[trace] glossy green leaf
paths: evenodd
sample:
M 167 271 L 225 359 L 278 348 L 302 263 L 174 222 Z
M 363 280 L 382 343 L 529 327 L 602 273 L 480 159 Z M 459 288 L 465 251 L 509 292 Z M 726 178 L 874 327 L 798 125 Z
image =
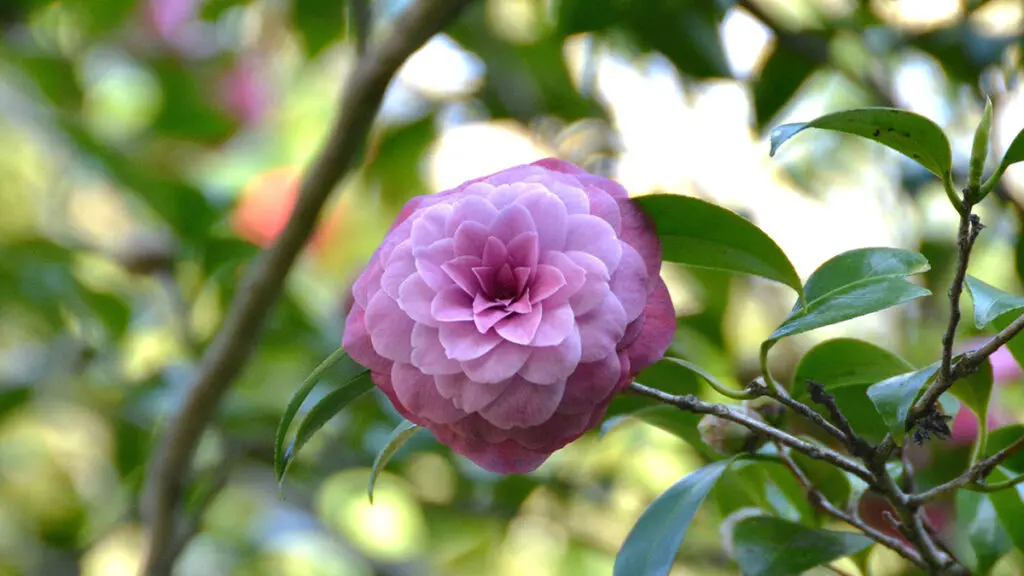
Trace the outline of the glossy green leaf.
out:
M 870 248 L 849 251 L 832 258 L 817 269 L 808 280 L 804 288 L 805 303 L 796 305 L 788 317 L 769 338 L 769 342 L 886 309 L 929 294 L 928 290 L 907 281 L 906 276 L 922 273 L 929 269 L 928 262 L 922 255 L 909 251 L 887 248 Z
M 677 553 L 696 511 L 732 461 L 724 460 L 709 464 L 693 472 L 660 495 L 642 514 L 629 533 L 617 555 L 613 572 L 615 576 L 666 576 L 670 571 Z
M 845 473 L 829 463 L 814 459 L 796 451 L 792 451 L 790 455 L 796 463 L 804 472 L 812 484 L 831 502 L 841 508 L 845 508 L 853 493 L 848 477 Z
M 806 380 L 812 380 L 822 384 L 827 392 L 832 395 L 854 429 L 872 441 L 882 440 L 888 428 L 866 392 L 869 386 L 885 379 L 912 371 L 914 367 L 891 352 L 864 341 L 843 338 L 826 341 L 809 350 L 797 365 L 790 393 L 794 398 L 807 401 Z M 825 415 L 824 407 L 812 403 L 812 408 Z
M 1002 525 L 989 495 L 965 490 L 956 493 L 956 509 L 957 525 L 961 527 L 973 552 L 975 563 L 970 567 L 973 574 L 988 574 L 993 565 L 1012 548 L 1013 544 Z
M 1022 494 L 1022 486 L 1018 485 L 1011 489 L 1002 490 L 988 495 L 993 505 L 996 514 L 1015 548 L 1024 551 L 1024 522 L 1020 522 L 1024 515 L 1024 500 Z M 1012 476 L 1001 466 L 990 474 L 987 481 L 993 483 L 1007 480 Z
M 677 195 L 655 194 L 636 198 L 636 202 L 653 220 L 663 245 L 664 260 L 691 266 L 721 270 L 758 276 L 784 284 L 800 292 L 802 288 L 800 279 L 788 258 L 770 237 L 752 223 L 731 211 L 696 198 Z
M 373 494 L 376 480 L 394 454 L 414 435 L 421 430 L 421 427 L 404 419 L 391 433 L 383 448 L 379 451 L 374 461 L 368 483 L 368 493 L 369 501 L 373 504 Z
M 1020 424 L 1014 424 L 1001 427 L 990 432 L 986 446 L 985 457 L 991 456 L 1015 442 L 1024 436 L 1024 425 Z M 1024 473 L 1024 451 L 1013 454 L 1002 463 L 1001 467 L 1016 473 Z
M 343 350 L 339 348 L 321 363 L 304 381 L 290 399 L 279 422 L 275 438 L 275 474 L 279 482 L 283 480 L 288 462 L 285 456 L 285 438 L 292 423 L 300 408 L 315 386 L 332 371 L 338 375 L 337 380 L 343 385 L 366 373 L 366 369 L 356 363 Z
M 936 363 L 919 370 L 888 378 L 868 387 L 866 392 L 891 433 L 898 444 L 902 444 L 902 440 L 906 432 L 906 421 L 910 411 L 925 385 L 934 377 L 938 370 L 940 364 Z
M 974 302 L 974 312 L 975 324 L 979 329 L 984 328 L 990 324 L 998 317 L 1013 311 L 1024 309 L 1024 297 L 1012 295 L 996 288 L 968 274 L 965 279 L 965 284 Z
M 745 519 L 736 524 L 732 534 L 735 560 L 745 576 L 796 576 L 806 571 L 860 551 L 875 542 L 861 533 L 814 529 L 774 517 L 761 516 Z
M 825 115 L 809 122 L 787 124 L 777 127 L 771 134 L 771 146 L 770 155 L 774 155 L 782 144 L 805 129 L 815 128 L 842 132 L 859 136 L 878 142 L 911 158 L 940 178 L 945 180 L 949 175 L 952 167 L 950 144 L 942 129 L 929 119 L 909 111 L 887 108 L 865 108 L 843 111 Z
M 978 416 L 979 421 L 986 421 L 993 384 L 993 373 L 991 364 L 987 359 L 979 367 L 977 371 L 966 377 L 955 382 L 948 391 L 955 396 Z
M 289 466 L 302 448 L 316 432 L 351 403 L 373 389 L 374 385 L 369 372 L 363 372 L 341 387 L 331 391 L 313 406 L 300 424 L 295 437 L 284 453 L 281 474 L 282 481 Z

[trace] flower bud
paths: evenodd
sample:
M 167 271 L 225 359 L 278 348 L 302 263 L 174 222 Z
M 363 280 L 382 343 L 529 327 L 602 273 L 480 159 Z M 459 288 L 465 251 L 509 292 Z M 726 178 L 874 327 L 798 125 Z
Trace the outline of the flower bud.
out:
M 705 415 L 697 426 L 703 441 L 721 454 L 728 456 L 745 452 L 752 452 L 758 449 L 765 441 L 764 437 L 753 432 L 741 424 L 712 415 Z M 758 413 L 748 407 L 742 406 L 732 409 L 756 420 L 763 421 Z
M 969 165 L 969 175 L 968 180 L 969 188 L 972 194 L 980 194 L 981 177 L 989 151 L 989 143 L 993 112 L 991 100 L 987 98 L 985 108 L 980 122 L 975 133 Z M 980 196 L 974 200 L 980 200 Z

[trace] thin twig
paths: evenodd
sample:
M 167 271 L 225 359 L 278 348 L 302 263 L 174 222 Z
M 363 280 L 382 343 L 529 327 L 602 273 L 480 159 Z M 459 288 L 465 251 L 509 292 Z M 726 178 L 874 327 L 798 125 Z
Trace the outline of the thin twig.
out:
M 285 229 L 271 248 L 262 254 L 250 269 L 217 334 L 200 363 L 196 380 L 165 434 L 150 467 L 143 508 L 149 521 L 149 544 L 142 572 L 148 576 L 168 576 L 175 562 L 171 551 L 183 482 L 199 440 L 215 413 L 220 400 L 246 362 L 259 337 L 264 322 L 283 289 L 285 279 L 316 224 L 322 207 L 339 181 L 354 165 L 392 78 L 408 57 L 439 31 L 471 0 L 419 0 L 410 6 L 395 24 L 391 36 L 380 45 L 372 48 L 359 62 L 345 83 L 339 113 L 325 144 L 302 183 L 298 199 Z
M 960 220 L 958 235 L 958 253 L 956 271 L 948 292 L 950 312 L 947 328 L 943 336 L 941 366 L 937 377 L 922 395 L 909 414 L 907 424 L 908 430 L 923 416 L 931 410 L 941 395 L 947 391 L 957 379 L 967 375 L 968 367 L 975 367 L 991 354 L 994 350 L 978 360 L 973 360 L 971 365 L 964 364 L 963 368 L 958 367 L 955 375 L 952 364 L 954 339 L 961 316 L 959 301 L 962 293 L 970 256 L 975 242 L 983 226 L 978 216 L 971 214 L 972 205 L 964 199 L 964 210 Z
M 1014 455 L 1024 449 L 1024 436 L 989 457 L 982 460 L 959 476 L 947 482 L 920 493 L 908 495 L 907 499 L 908 503 L 919 504 L 932 500 L 957 489 L 973 484 L 982 482 L 995 468 Z
M 1006 344 L 1024 330 L 1024 313 L 978 349 L 963 354 L 954 371 L 954 377 L 962 377 L 972 372 L 1000 348 Z
M 860 465 L 832 449 L 807 442 L 740 412 L 723 405 L 705 402 L 692 395 L 677 396 L 634 382 L 627 388 L 632 391 L 686 411 L 702 414 L 710 414 L 742 425 L 750 430 L 760 434 L 771 440 L 792 448 L 814 459 L 826 461 L 857 476 L 872 486 L 875 481 L 871 473 Z
M 918 553 L 899 540 L 884 533 L 865 523 L 855 516 L 843 511 L 830 502 L 813 484 L 783 447 L 778 446 L 779 457 L 786 466 L 794 475 L 802 487 L 806 490 L 811 503 L 827 514 L 844 522 L 856 528 L 880 544 L 893 550 L 914 564 L 922 568 L 927 568 L 927 565 Z
M 855 456 L 859 457 L 869 464 L 874 455 L 872 447 L 855 432 L 847 419 L 842 413 L 834 397 L 826 392 L 823 384 L 807 379 L 807 386 L 812 400 L 826 408 L 830 418 L 835 425 L 847 438 L 847 446 Z
M 798 413 L 837 439 L 845 445 L 849 442 L 848 436 L 841 430 L 829 422 L 815 410 L 805 404 L 794 399 L 783 392 L 769 388 L 760 378 L 748 384 L 747 388 L 752 394 L 770 398 Z

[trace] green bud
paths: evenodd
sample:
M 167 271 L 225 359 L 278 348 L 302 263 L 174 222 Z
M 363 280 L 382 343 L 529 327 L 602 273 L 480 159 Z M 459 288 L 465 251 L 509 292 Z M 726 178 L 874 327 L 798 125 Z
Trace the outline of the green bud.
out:
M 742 425 L 713 415 L 705 415 L 698 424 L 698 430 L 703 441 L 709 446 L 721 454 L 729 456 L 736 454 L 755 451 L 764 443 L 765 439 Z M 764 422 L 759 414 L 747 407 L 739 406 L 732 409 L 753 419 Z
M 986 97 L 986 103 L 982 118 L 976 130 L 973 143 L 969 166 L 968 185 L 972 194 L 979 194 L 982 174 L 989 150 L 989 144 L 993 112 L 991 100 Z M 976 197 L 975 201 L 981 199 Z

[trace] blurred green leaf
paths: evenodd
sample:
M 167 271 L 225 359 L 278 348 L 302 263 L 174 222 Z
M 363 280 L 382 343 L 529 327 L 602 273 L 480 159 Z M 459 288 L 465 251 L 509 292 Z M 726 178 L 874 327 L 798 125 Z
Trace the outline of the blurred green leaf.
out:
M 347 2 L 335 0 L 292 0 L 292 9 L 291 14 L 292 22 L 302 38 L 307 57 L 311 58 L 319 55 L 321 51 L 334 41 L 342 39 L 346 28 L 347 13 L 346 8 Z
M 913 370 L 913 366 L 889 351 L 866 342 L 853 339 L 836 339 L 821 343 L 807 352 L 796 367 L 790 394 L 797 400 L 807 398 L 806 381 L 812 380 L 822 384 L 827 392 L 832 395 L 854 429 L 873 441 L 879 441 L 889 429 L 867 394 L 868 387 L 875 383 Z M 822 406 L 812 405 L 814 409 L 824 414 L 826 410 Z
M 1006 533 L 1017 549 L 1024 551 L 1024 522 L 1020 522 L 1024 515 L 1024 501 L 1022 501 L 1021 486 L 1019 485 L 1012 489 L 1002 490 L 988 495 L 996 513 Z M 991 473 L 987 479 L 990 484 L 1007 480 L 1011 477 L 1001 466 Z
M 807 456 L 797 451 L 791 451 L 790 455 L 796 463 L 804 472 L 810 481 L 829 501 L 844 510 L 853 493 L 848 477 L 842 471 L 830 464 Z
M 1024 367 L 1024 334 L 1018 334 L 1007 343 L 1006 347 L 1010 352 L 1020 366 Z M 1017 309 L 1000 316 L 993 320 L 991 325 L 994 330 L 1000 331 L 1005 329 L 1014 321 L 1019 317 L 1021 313 Z
M 965 284 L 974 302 L 975 325 L 980 329 L 984 328 L 993 322 L 996 318 L 1012 311 L 1024 309 L 1024 297 L 1011 295 L 996 288 L 968 274 L 965 279 Z
M 794 50 L 786 43 L 777 41 L 770 55 L 764 64 L 760 74 L 753 84 L 754 111 L 757 128 L 762 130 L 794 96 L 797 91 L 819 66 L 820 62 L 803 52 Z M 827 46 L 823 40 L 820 54 L 827 53 Z
M 978 416 L 980 422 L 987 421 L 988 407 L 993 385 L 993 373 L 991 363 L 986 359 L 978 368 L 978 370 L 966 377 L 955 382 L 949 391 L 960 400 Z
M 990 497 L 986 494 L 963 490 L 956 493 L 956 512 L 957 524 L 963 527 L 975 556 L 976 562 L 972 569 L 973 574 L 988 574 L 996 562 L 1012 548 L 1013 544 L 1000 522 Z
M 635 201 L 654 222 L 663 246 L 665 260 L 691 266 L 755 275 L 782 283 L 800 292 L 802 287 L 799 277 L 786 255 L 771 238 L 752 223 L 733 212 L 697 198 L 666 194 L 639 196 Z
M 1006 48 L 1013 44 L 1015 38 L 1011 36 L 998 37 L 980 31 L 977 27 L 959 18 L 955 23 L 950 26 L 932 29 L 926 32 L 912 36 L 908 40 L 909 44 L 933 55 L 946 72 L 956 81 L 972 85 L 976 83 L 984 70 L 1000 63 Z
M 217 19 L 230 9 L 241 6 L 247 6 L 252 3 L 252 0 L 206 0 L 202 5 L 200 12 L 201 18 L 212 21 Z
M 10 385 L 0 384 L 0 421 L 26 404 L 31 400 L 34 392 L 34 387 L 30 385 Z
M 46 98 L 56 107 L 68 110 L 77 111 L 81 106 L 84 93 L 75 68 L 70 60 L 57 56 L 39 53 L 32 54 L 7 51 L 0 44 L 0 55 L 19 68 L 36 86 L 42 94 Z
M 940 364 L 936 363 L 919 370 L 895 376 L 879 382 L 868 387 L 866 392 L 898 445 L 902 445 L 903 438 L 906 433 L 906 422 L 909 412 L 924 386 L 934 377 L 938 370 Z
M 75 10 L 76 14 L 90 35 L 95 36 L 103 36 L 119 28 L 135 10 L 140 3 L 136 0 L 105 0 L 98 2 L 91 0 L 64 0 L 64 4 Z
M 681 543 L 697 510 L 732 461 L 724 460 L 709 464 L 693 472 L 660 495 L 642 514 L 629 533 L 617 555 L 614 568 L 614 576 L 666 576 L 670 570 Z
M 368 483 L 368 496 L 372 505 L 373 502 L 373 495 L 376 479 L 386 466 L 391 457 L 415 434 L 421 430 L 421 427 L 404 419 L 392 432 L 384 446 L 377 455 L 374 461 Z
M 786 320 L 776 329 L 767 342 L 773 342 L 781 338 L 805 332 L 883 310 L 929 294 L 928 290 L 907 281 L 906 276 L 922 273 L 929 269 L 928 262 L 920 254 L 904 250 L 885 248 L 868 248 L 845 252 L 824 263 L 811 275 L 804 288 L 805 302 L 802 306 L 799 302 Z
M 400 126 L 389 126 L 374 140 L 364 172 L 367 178 L 377 183 L 383 200 L 397 210 L 412 197 L 429 193 L 422 169 L 422 163 L 427 147 L 436 139 L 435 117 L 432 113 L 422 118 Z
M 1014 249 L 1015 255 L 1015 267 L 1018 280 L 1024 285 L 1024 224 L 1021 224 L 1017 236 Z M 1021 146 L 1022 152 L 1021 151 L 1022 159 L 1024 159 L 1024 131 L 1017 137 L 1022 142 Z M 1020 214 L 1020 220 L 1024 222 L 1024 214 Z
M 275 439 L 275 472 L 279 482 L 283 481 L 285 473 L 291 460 L 309 437 L 349 402 L 372 388 L 372 382 L 359 378 L 364 375 L 368 375 L 368 371 L 349 357 L 340 347 L 320 364 L 305 380 L 289 401 L 281 418 Z M 353 386 L 347 393 L 349 397 L 347 402 L 339 403 L 338 398 L 332 399 L 328 407 L 338 407 L 328 415 L 326 409 L 321 409 L 314 415 L 312 410 L 307 416 L 308 426 L 304 421 L 300 426 L 300 432 L 289 446 L 286 454 L 284 447 L 285 436 L 303 403 L 321 379 L 327 379 L 329 374 L 334 382 L 343 389 Z M 301 438 L 302 426 L 307 429 L 307 438 Z M 321 401 L 327 401 L 330 395 Z
M 203 268 L 208 274 L 213 274 L 225 267 L 240 264 L 254 258 L 260 251 L 259 247 L 245 240 L 234 237 L 210 237 L 202 246 L 202 255 L 201 260 Z
M 911 112 L 888 108 L 864 108 L 838 112 L 826 115 L 809 122 L 785 124 L 772 130 L 770 155 L 774 155 L 782 144 L 807 128 L 816 128 L 847 133 L 874 140 L 915 160 L 941 179 L 945 180 L 949 177 L 952 166 L 950 144 L 942 129 L 929 119 Z
M 1022 437 L 1024 437 L 1024 425 L 1020 424 L 1013 424 L 990 431 L 987 443 L 985 449 L 985 457 L 991 456 L 1012 444 Z M 1002 463 L 1001 467 L 1007 470 L 1020 473 L 1024 471 L 1024 451 L 1013 454 Z M 993 482 L 990 478 L 989 483 Z
M 741 520 L 734 528 L 732 536 L 736 562 L 746 576 L 786 576 L 797 575 L 813 568 L 855 553 L 873 544 L 873 540 L 860 533 L 813 529 L 778 518 L 763 516 Z
M 161 135 L 209 144 L 220 143 L 232 136 L 239 126 L 239 122 L 229 116 L 215 99 L 217 94 L 215 88 L 225 71 L 219 67 L 197 70 L 187 68 L 183 62 L 177 59 L 166 58 L 153 60 L 148 63 L 156 76 L 163 94 L 162 106 L 151 128 Z

